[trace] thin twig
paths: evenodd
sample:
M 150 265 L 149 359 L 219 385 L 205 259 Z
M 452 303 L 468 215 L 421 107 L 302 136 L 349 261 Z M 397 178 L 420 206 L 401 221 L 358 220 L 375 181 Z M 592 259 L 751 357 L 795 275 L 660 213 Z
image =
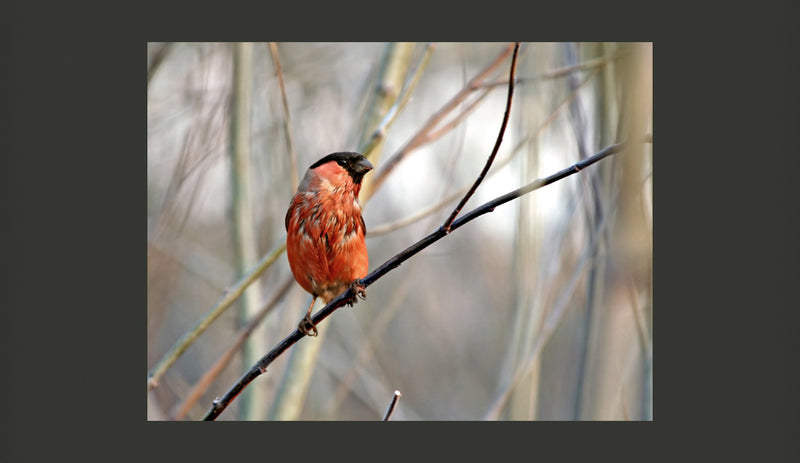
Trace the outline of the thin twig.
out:
M 399 399 L 402 395 L 400 391 L 395 389 L 394 394 L 392 400 L 382 420 L 383 421 L 388 421 L 395 408 L 397 403 Z
M 590 157 L 545 178 L 536 180 L 526 185 L 487 202 L 455 220 L 450 227 L 451 232 L 457 229 L 480 216 L 491 212 L 497 207 L 531 192 L 574 174 L 605 158 L 620 152 L 624 147 L 624 142 L 610 146 Z M 273 361 L 306 335 L 295 329 L 237 381 L 229 391 L 221 398 L 215 399 L 204 420 L 215 420 L 250 382 L 262 374 Z M 443 230 L 439 228 L 385 262 L 360 281 L 361 287 L 366 288 L 389 272 L 429 246 L 447 235 Z M 324 307 L 312 316 L 312 323 L 316 325 L 347 303 L 357 302 L 356 290 L 351 287 L 332 300 Z
M 593 70 L 604 66 L 610 62 L 621 58 L 626 55 L 622 53 L 618 53 L 611 55 L 592 59 L 579 63 L 565 67 L 554 69 L 532 77 L 520 77 L 515 79 L 515 84 L 522 84 L 535 81 L 555 79 L 571 75 L 573 73 L 588 70 Z M 507 79 L 502 79 L 491 82 L 486 82 L 480 86 L 484 88 L 491 88 L 499 86 L 505 86 L 509 83 Z
M 477 105 L 489 94 L 489 90 L 485 90 L 466 106 L 463 110 L 452 119 L 437 130 L 428 132 L 424 138 L 422 139 L 420 143 L 430 143 L 437 140 L 450 131 L 477 108 Z
M 465 195 L 442 226 L 445 233 L 449 233 L 452 223 L 463 208 L 467 201 L 469 200 L 485 177 L 494 160 L 502 142 L 504 133 L 510 116 L 510 112 L 513 95 L 514 81 L 518 52 L 520 43 L 516 42 L 514 47 L 511 65 L 510 76 L 508 82 L 508 89 L 507 102 L 500 130 L 494 147 L 482 171 L 472 186 Z
M 297 191 L 298 185 L 298 172 L 296 156 L 296 151 L 294 146 L 291 128 L 291 121 L 287 94 L 285 87 L 281 63 L 280 62 L 278 48 L 276 42 L 269 42 L 269 49 L 281 93 L 282 103 L 284 113 L 283 124 L 287 144 L 287 148 L 290 162 L 291 176 L 291 182 L 292 192 Z

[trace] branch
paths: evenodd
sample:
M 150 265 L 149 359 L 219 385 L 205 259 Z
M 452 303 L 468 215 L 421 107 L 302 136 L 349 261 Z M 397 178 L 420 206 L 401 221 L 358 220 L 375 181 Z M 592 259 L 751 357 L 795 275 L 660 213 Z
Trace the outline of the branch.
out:
M 494 147 L 483 169 L 467 193 L 462 199 L 445 222 L 442 227 L 445 232 L 449 233 L 452 223 L 476 190 L 485 177 L 493 162 L 500 147 L 509 118 L 514 88 L 514 79 L 516 68 L 517 57 L 520 43 L 516 42 L 514 47 L 508 84 L 508 90 L 507 103 L 501 127 Z
M 365 144 L 358 151 L 368 158 L 372 151 L 385 137 L 388 129 L 409 101 L 418 83 L 423 71 L 427 66 L 429 60 L 435 48 L 435 44 L 428 44 L 419 62 L 404 84 L 399 97 L 394 103 L 368 138 Z
M 526 185 L 487 202 L 455 220 L 450 227 L 450 233 L 478 217 L 493 211 L 497 207 L 578 172 L 605 158 L 618 153 L 624 149 L 624 142 L 611 146 L 569 167 L 542 179 L 538 179 Z M 203 420 L 215 420 L 249 383 L 266 371 L 268 366 L 278 357 L 305 336 L 299 331 L 295 329 L 237 381 L 231 389 L 221 398 L 216 399 Z M 360 281 L 360 285 L 366 288 L 404 262 L 448 234 L 441 227 L 385 262 Z M 354 288 L 349 288 L 312 316 L 312 324 L 317 325 L 339 308 L 347 303 L 357 302 Z
M 292 191 L 297 191 L 299 179 L 298 178 L 298 171 L 296 157 L 296 151 L 294 146 L 291 128 L 291 121 L 288 101 L 278 49 L 276 42 L 269 42 L 269 49 L 280 90 L 284 115 L 283 123 L 287 146 L 288 155 L 290 160 L 291 182 Z
M 589 60 L 569 66 L 551 70 L 535 76 L 527 78 L 524 77 L 516 79 L 516 84 L 520 84 L 537 81 L 556 79 L 568 76 L 574 73 L 589 70 L 593 70 L 600 68 L 613 61 L 623 58 L 628 55 L 622 53 L 618 53 Z M 504 86 L 508 84 L 508 80 L 499 80 L 482 84 L 480 85 L 484 88 L 492 88 L 498 86 Z
M 402 394 L 399 390 L 395 390 L 394 393 L 392 400 L 382 420 L 383 421 L 388 421 L 395 408 L 398 401 Z
M 148 66 L 147 75 L 147 83 L 149 84 L 152 78 L 157 70 L 163 62 L 168 53 L 172 47 L 172 43 L 168 42 L 161 45 L 154 53 L 151 61 Z

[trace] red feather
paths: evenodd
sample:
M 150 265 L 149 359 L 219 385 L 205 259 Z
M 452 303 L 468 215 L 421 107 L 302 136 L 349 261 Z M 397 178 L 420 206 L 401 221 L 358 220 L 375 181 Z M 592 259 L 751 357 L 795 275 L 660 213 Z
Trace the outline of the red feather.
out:
M 355 153 L 335 153 L 314 164 L 307 172 L 287 211 L 285 222 L 287 231 L 287 255 L 294 277 L 301 286 L 315 297 L 320 297 L 327 303 L 346 289 L 353 281 L 365 277 L 368 271 L 368 254 L 365 239 L 366 229 L 358 200 L 361 177 L 373 167 L 366 159 Z M 334 155 L 346 155 L 344 162 Z M 332 156 L 332 160 L 323 161 Z

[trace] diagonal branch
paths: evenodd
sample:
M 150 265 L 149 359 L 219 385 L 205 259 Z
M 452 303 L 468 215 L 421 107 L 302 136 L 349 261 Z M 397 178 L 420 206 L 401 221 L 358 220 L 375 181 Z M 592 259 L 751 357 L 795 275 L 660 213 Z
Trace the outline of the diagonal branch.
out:
M 501 127 L 494 147 L 483 169 L 471 187 L 442 226 L 445 233 L 449 233 L 452 223 L 476 190 L 485 177 L 494 160 L 502 142 L 504 133 L 509 119 L 512 100 L 514 87 L 514 81 L 518 52 L 520 43 L 516 42 L 514 47 L 508 84 L 508 90 L 507 103 Z
M 624 143 L 613 145 L 573 165 L 547 177 L 537 180 L 485 203 L 457 219 L 450 226 L 451 232 L 479 217 L 492 211 L 497 207 L 576 173 L 607 157 L 618 153 L 624 149 Z M 295 329 L 240 378 L 234 386 L 221 398 L 216 399 L 203 420 L 215 420 L 242 391 L 249 383 L 266 371 L 268 366 L 278 357 L 305 336 L 299 331 Z M 360 281 L 360 285 L 366 288 L 398 266 L 448 234 L 441 227 L 385 262 Z M 344 304 L 357 302 L 355 288 L 350 288 L 332 300 L 312 317 L 312 324 L 317 325 Z

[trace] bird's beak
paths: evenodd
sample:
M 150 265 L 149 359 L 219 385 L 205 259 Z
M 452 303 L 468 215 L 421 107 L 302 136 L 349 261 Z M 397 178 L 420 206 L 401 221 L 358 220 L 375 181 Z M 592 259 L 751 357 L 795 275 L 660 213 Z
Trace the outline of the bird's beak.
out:
M 362 158 L 357 162 L 353 168 L 356 173 L 361 175 L 365 174 L 374 168 L 372 164 L 364 157 L 360 157 Z

